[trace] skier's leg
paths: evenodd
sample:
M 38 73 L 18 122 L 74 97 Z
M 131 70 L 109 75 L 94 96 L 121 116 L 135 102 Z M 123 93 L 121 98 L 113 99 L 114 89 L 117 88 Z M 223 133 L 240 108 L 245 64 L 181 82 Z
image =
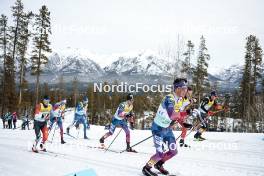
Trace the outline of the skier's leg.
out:
M 184 143 L 185 143 L 184 140 L 186 136 L 187 130 L 188 129 L 182 126 L 182 130 L 180 142 L 179 142 L 181 147 L 184 146 L 188 147 L 186 146 L 189 146 L 185 144 L 185 146 Z
M 34 129 L 36 137 L 35 141 L 34 145 L 33 143 L 32 151 L 37 152 L 37 146 L 41 138 L 40 129 L 41 131 L 39 122 L 34 120 Z
M 159 161 L 164 158 L 163 147 L 163 135 L 162 133 L 158 133 L 153 135 L 154 145 L 156 149 L 156 154 L 153 155 L 150 159 L 148 163 L 150 167 L 151 166 L 152 167 L 153 166 Z
M 200 115 L 201 119 L 200 117 L 201 122 L 201 126 L 198 131 L 197 133 L 198 135 L 198 139 L 205 140 L 203 139 L 206 139 L 201 136 L 204 131 L 206 131 L 207 127 L 207 123 L 206 120 L 207 114 L 205 113 L 201 113 L 201 117 Z
M 128 127 L 126 122 L 124 121 L 123 120 L 120 124 L 121 127 L 124 131 L 126 135 L 126 142 L 127 146 L 126 150 L 129 151 L 133 151 L 131 147 L 130 146 L 130 131 Z
M 43 144 L 47 141 L 48 137 L 48 130 L 46 122 L 43 122 L 41 126 L 41 131 L 43 135 L 42 142 Z
M 166 134 L 164 136 L 163 141 L 167 143 L 168 145 L 169 152 L 168 150 L 167 152 L 163 154 L 162 159 L 157 162 L 154 166 L 157 170 L 159 170 L 162 174 L 167 175 L 170 173 L 165 169 L 164 170 L 163 164 L 168 160 L 175 156 L 177 153 L 177 147 L 175 137 L 173 134 L 172 130 L 171 130 Z
M 87 127 L 85 117 L 84 115 L 80 120 L 80 121 L 83 125 L 84 135 L 84 139 L 88 139 L 87 135 L 86 134 L 86 129 Z
M 175 137 L 173 133 L 172 132 L 168 134 L 164 139 L 164 140 L 168 145 L 168 147 L 169 151 L 165 153 L 163 158 L 162 161 L 163 162 L 165 162 L 173 157 L 178 153 L 177 148 Z
M 66 128 L 67 133 L 68 135 L 70 131 L 70 127 L 71 129 L 77 122 L 79 120 L 77 115 L 74 115 L 74 118 L 72 123 Z
M 29 131 L 29 121 L 27 121 L 27 124 L 26 124 Z
M 142 171 L 144 175 L 149 176 L 158 176 L 157 174 L 151 171 L 151 168 L 159 161 L 164 157 L 163 148 L 163 136 L 162 131 L 157 132 L 153 131 L 152 130 L 154 144 L 156 149 L 156 154 L 153 155 L 143 168 Z
M 113 135 L 114 132 L 116 128 L 117 122 L 118 121 L 114 118 L 113 117 L 109 130 L 109 132 L 108 132 L 100 138 L 100 143 L 103 144 L 105 139 L 112 135 Z
M 55 118 L 54 117 L 50 119 L 49 130 L 50 132 L 52 128 L 54 123 L 55 123 Z
M 78 120 L 74 118 L 74 120 L 66 129 L 67 134 L 71 133 L 70 132 L 70 128 L 71 128 L 77 124 Z
M 57 123 L 60 129 L 61 142 L 62 144 L 66 143 L 63 138 L 63 125 L 61 117 L 60 119 L 59 117 Z

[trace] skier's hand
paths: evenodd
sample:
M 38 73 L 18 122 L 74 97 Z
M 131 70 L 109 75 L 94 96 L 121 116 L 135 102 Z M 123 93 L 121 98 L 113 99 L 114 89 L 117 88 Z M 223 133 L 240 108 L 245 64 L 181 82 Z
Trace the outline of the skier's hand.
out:
M 129 118 L 133 116 L 134 115 L 130 112 L 124 116 L 127 118 Z
M 186 129 L 191 129 L 193 125 L 185 122 L 183 123 L 183 127 L 188 128 Z
M 208 115 L 211 116 L 215 115 L 215 113 L 211 111 L 210 112 L 209 110 Z

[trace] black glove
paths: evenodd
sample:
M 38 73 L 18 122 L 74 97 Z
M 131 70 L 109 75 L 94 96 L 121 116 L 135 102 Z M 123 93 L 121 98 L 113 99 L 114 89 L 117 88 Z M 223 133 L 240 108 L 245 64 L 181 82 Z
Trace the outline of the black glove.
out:
M 133 115 L 130 111 L 128 114 L 127 113 L 125 117 L 128 118 L 132 117 Z
M 191 129 L 193 125 L 188 123 L 185 123 L 184 121 L 183 126 L 184 127 L 188 129 Z

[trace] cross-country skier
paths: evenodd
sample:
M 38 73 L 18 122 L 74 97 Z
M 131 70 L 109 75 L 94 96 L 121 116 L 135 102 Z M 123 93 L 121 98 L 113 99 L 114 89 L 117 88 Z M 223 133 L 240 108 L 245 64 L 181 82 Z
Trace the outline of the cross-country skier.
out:
M 207 116 L 213 116 L 215 113 L 212 111 L 209 110 L 213 107 L 217 110 L 219 110 L 223 109 L 223 106 L 217 103 L 217 95 L 215 91 L 212 91 L 210 94 L 210 96 L 206 96 L 201 102 L 197 112 L 198 112 L 197 115 L 201 123 L 201 125 L 197 132 L 194 136 L 195 139 L 201 141 L 206 139 L 201 136 L 204 131 L 206 131 L 208 125 L 207 124 Z
M 188 87 L 187 90 L 186 94 L 183 98 L 183 103 L 180 109 L 181 114 L 182 118 L 178 123 L 180 124 L 182 133 L 181 134 L 181 138 L 179 142 L 180 143 L 180 147 L 190 147 L 189 145 L 185 144 L 185 142 L 184 140 L 186 136 L 187 130 L 188 129 L 192 127 L 192 125 L 190 121 L 191 117 L 189 120 L 188 117 L 190 114 L 191 116 L 193 103 L 197 102 L 196 101 L 196 99 L 192 97 L 192 95 L 193 91 L 191 87 Z
M 88 125 L 87 119 L 87 115 L 88 101 L 88 97 L 84 97 L 83 101 L 78 103 L 76 108 L 75 110 L 75 114 L 73 122 L 68 128 L 67 126 L 67 134 L 70 134 L 70 128 L 74 126 L 75 124 L 75 126 L 79 126 L 79 124 L 83 124 L 84 135 L 84 139 L 88 139 L 87 134 L 86 136 L 87 123 Z
M 24 129 L 25 131 L 26 125 L 29 131 L 29 123 L 30 123 L 29 119 L 28 114 L 23 118 L 22 119 L 22 125 L 21 126 L 23 131 Z
M 112 119 L 109 131 L 103 136 L 100 139 L 101 146 L 104 147 L 104 140 L 113 134 L 117 126 L 119 126 L 125 131 L 126 135 L 126 143 L 127 145 L 126 150 L 129 152 L 137 152 L 131 148 L 130 145 L 130 131 L 128 127 L 127 122 L 128 121 L 132 122 L 130 125 L 133 130 L 134 125 L 133 125 L 133 120 L 130 119 L 133 118 L 133 112 L 132 114 L 134 98 L 132 94 L 130 92 L 127 96 L 127 100 L 121 103 L 120 103 Z
M 7 119 L 7 118 L 6 114 L 2 114 L 2 118 L 1 116 L 3 124 L 3 126 L 4 130 L 6 127 L 6 123 L 5 123 Z
M 17 114 L 16 112 L 13 112 L 12 116 L 13 124 L 14 128 L 12 129 L 16 129 L 17 117 L 18 119 Z
M 185 96 L 187 89 L 187 79 L 178 78 L 174 80 L 173 85 L 174 89 L 173 93 L 167 95 L 163 99 L 159 107 L 151 127 L 152 132 L 155 146 L 156 150 L 156 154 L 153 155 L 143 168 L 142 173 L 147 176 L 156 176 L 158 175 L 151 170 L 153 166 L 163 174 L 168 175 L 169 173 L 163 166 L 164 163 L 176 155 L 177 151 L 176 140 L 171 127 L 176 121 L 180 121 L 185 117 L 181 117 L 180 113 L 180 109 L 183 104 L 183 97 Z M 163 145 L 165 142 L 168 146 L 169 151 L 165 152 L 163 150 Z
M 32 151 L 34 152 L 38 152 L 37 147 L 37 146 L 41 139 L 41 135 L 40 130 L 42 133 L 42 141 L 40 145 L 40 149 L 43 151 L 46 151 L 45 144 L 46 141 L 48 137 L 48 133 L 47 122 L 49 120 L 51 109 L 52 111 L 52 105 L 48 102 L 50 102 L 50 100 L 48 96 L 44 96 L 42 103 L 37 104 L 35 109 L 34 126 L 35 133 L 36 137 L 35 144 L 33 144 Z
M 60 130 L 61 140 L 61 144 L 62 144 L 66 143 L 63 138 L 63 121 L 62 121 L 64 117 L 64 113 L 66 102 L 67 102 L 66 99 L 60 102 L 56 103 L 53 107 L 53 109 L 51 114 L 49 130 L 50 132 L 52 128 L 54 123 L 55 123 L 59 126 Z

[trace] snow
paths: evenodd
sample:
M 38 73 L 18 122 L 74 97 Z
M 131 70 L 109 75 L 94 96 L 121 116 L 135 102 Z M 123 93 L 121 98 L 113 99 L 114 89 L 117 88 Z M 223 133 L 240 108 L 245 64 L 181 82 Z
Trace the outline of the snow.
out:
M 2 123 L 0 128 L 0 175 L 9 176 L 19 175 L 21 176 L 38 175 L 42 176 L 53 175 L 67 175 L 79 171 L 92 169 L 97 175 L 102 176 L 106 175 L 110 176 L 123 175 L 129 176 L 142 175 L 141 170 L 144 165 L 156 150 L 151 139 L 135 147 L 139 153 L 115 153 L 110 151 L 105 152 L 99 149 L 86 147 L 89 146 L 99 146 L 98 140 L 106 131 L 104 127 L 91 125 L 91 129 L 88 132 L 89 141 L 82 139 L 83 135 L 82 128 L 79 133 L 76 129 L 72 128 L 70 132 L 73 136 L 78 136 L 78 140 L 65 135 L 66 144 L 60 144 L 59 130 L 56 131 L 54 138 L 53 143 L 47 142 L 47 148 L 49 152 L 36 154 L 31 151 L 31 146 L 35 137 L 33 130 L 22 130 L 18 129 L 14 130 L 2 129 Z M 203 136 L 209 140 L 198 142 L 193 141 L 193 133 L 187 137 L 186 142 L 191 145 L 191 148 L 182 148 L 178 147 L 178 154 L 164 165 L 167 169 L 178 176 L 252 176 L 264 176 L 264 138 L 263 134 L 250 133 L 222 133 L 206 132 Z M 133 130 L 131 133 L 131 143 L 133 144 L 151 135 L 150 130 Z M 122 151 L 125 147 L 125 133 L 122 131 L 111 147 L 111 150 Z M 67 111 L 64 126 L 66 127 L 71 121 L 73 115 L 73 111 Z M 117 128 L 115 134 L 104 142 L 108 146 L 120 129 Z M 175 132 L 176 137 L 180 134 L 180 130 Z M 52 132 L 49 139 L 51 141 Z

